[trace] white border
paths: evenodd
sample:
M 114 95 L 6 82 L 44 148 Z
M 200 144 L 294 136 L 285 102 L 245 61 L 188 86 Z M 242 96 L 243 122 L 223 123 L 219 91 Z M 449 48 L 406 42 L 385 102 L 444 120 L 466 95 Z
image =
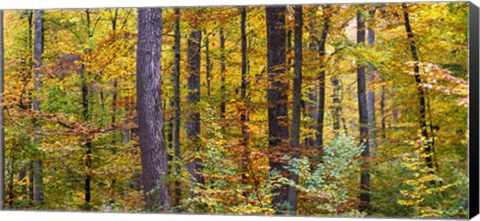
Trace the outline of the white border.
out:
M 138 0 L 62 0 L 0 0 L 0 9 L 45 9 L 78 8 L 94 8 L 117 7 L 142 7 L 165 6 L 198 6 L 221 5 L 245 5 L 288 4 L 310 4 L 333 3 L 359 3 L 382 2 L 418 2 L 410 0 L 325 0 L 301 0 L 297 1 L 291 0 L 266 0 L 262 1 L 254 0 L 238 0 L 234 1 L 206 0 Z M 363 219 L 343 218 L 309 218 L 287 217 L 247 216 L 196 215 L 171 215 L 149 214 L 106 213 L 57 212 L 11 211 L 0 211 L 0 221 L 20 220 L 43 221 L 43 220 L 54 221 L 58 220 L 79 221 L 93 221 L 97 220 L 106 221 L 159 220 L 178 220 L 182 221 L 186 220 L 205 221 L 222 221 L 226 220 L 233 221 L 242 221 L 246 219 L 257 221 L 296 221 L 319 220 L 330 220 L 334 221 L 355 220 L 375 221 L 386 220 L 408 220 L 406 219 L 390 219 L 368 218 Z M 480 0 L 472 0 L 473 3 L 480 7 Z M 480 221 L 480 216 L 476 216 L 473 220 Z M 439 1 L 449 1 L 447 0 L 436 0 Z M 407 219 L 411 221 L 417 219 Z

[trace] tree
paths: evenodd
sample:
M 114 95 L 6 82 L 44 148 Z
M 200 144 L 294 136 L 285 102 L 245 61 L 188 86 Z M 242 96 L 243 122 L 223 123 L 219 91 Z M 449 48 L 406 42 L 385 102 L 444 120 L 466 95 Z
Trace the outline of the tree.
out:
M 294 157 L 298 158 L 300 149 L 300 140 L 301 108 L 302 92 L 301 94 L 302 84 L 302 65 L 303 60 L 302 49 L 303 44 L 302 41 L 303 29 L 303 16 L 302 5 L 295 5 L 294 8 L 295 13 L 294 42 L 294 71 L 293 94 L 293 105 L 292 116 L 291 139 L 291 147 L 294 153 Z M 292 214 L 296 214 L 297 210 L 297 191 L 295 187 L 290 187 L 289 192 L 288 201 L 291 207 L 290 209 Z M 292 178 L 293 182 L 298 183 L 298 176 L 294 173 L 291 178 Z
M 368 78 L 367 80 L 369 84 L 367 95 L 368 122 L 369 132 L 369 149 L 370 147 L 373 153 L 377 147 L 377 134 L 375 109 L 375 93 L 373 85 L 375 81 L 376 73 L 375 66 L 369 62 L 368 67 Z M 368 35 L 368 44 L 370 47 L 374 47 L 375 37 L 375 32 L 373 27 L 374 23 L 374 16 L 376 8 L 375 8 L 369 11 Z
M 420 68 L 418 63 L 419 61 L 416 42 L 415 41 L 414 36 L 410 22 L 408 10 L 408 5 L 405 3 L 402 4 L 403 11 L 404 23 L 409 43 L 412 58 L 415 63 L 414 66 L 414 74 L 415 82 L 417 86 L 419 106 L 419 112 L 420 116 L 419 120 L 419 124 L 421 131 L 421 137 L 425 140 L 425 144 L 423 148 L 425 156 L 425 160 L 427 167 L 431 169 L 431 173 L 433 173 L 434 164 L 433 159 L 433 147 L 429 134 L 427 130 L 426 115 L 426 96 L 424 91 L 422 87 L 422 81 L 420 77 Z M 434 184 L 433 179 L 430 184 Z
M 145 208 L 148 211 L 166 211 L 170 205 L 170 197 L 168 189 L 168 183 L 166 178 L 168 174 L 167 156 L 167 152 L 162 135 L 163 121 L 162 101 L 160 88 L 161 84 L 161 73 L 160 64 L 162 40 L 162 9 L 158 8 L 143 8 L 138 10 L 138 35 L 137 58 L 137 108 L 142 168 L 142 181 L 144 190 Z
M 359 118 L 360 130 L 360 144 L 363 144 L 365 147 L 361 155 L 366 162 L 370 156 L 369 150 L 368 133 L 368 113 L 367 108 L 366 85 L 365 66 L 359 61 L 357 61 L 357 89 Z M 362 166 L 361 171 L 360 186 L 361 190 L 360 195 L 360 211 L 368 211 L 370 204 L 370 195 L 369 191 L 370 185 L 370 174 L 368 171 L 368 166 L 365 162 Z M 365 39 L 365 24 L 363 16 L 363 12 L 360 8 L 357 13 L 357 43 L 359 46 L 363 46 Z
M 187 68 L 188 76 L 188 92 L 187 101 L 190 106 L 188 117 L 186 121 L 187 138 L 192 145 L 193 149 L 192 151 L 195 153 L 200 151 L 200 132 L 201 128 L 200 121 L 200 113 L 198 109 L 198 105 L 200 101 L 200 78 L 201 56 L 200 52 L 201 48 L 200 43 L 201 45 L 202 32 L 194 26 L 194 30 L 192 30 L 188 39 L 188 50 L 187 54 L 188 58 Z M 198 158 L 195 157 L 187 166 L 190 173 L 194 180 L 200 184 L 204 184 L 204 177 L 200 174 L 202 161 Z
M 269 147 L 271 154 L 269 162 L 271 170 L 276 170 L 281 172 L 285 175 L 286 171 L 284 168 L 285 163 L 281 158 L 285 155 L 288 150 L 288 140 L 289 136 L 288 127 L 288 111 L 287 107 L 288 97 L 287 95 L 288 83 L 285 82 L 284 77 L 286 74 L 286 45 L 285 20 L 286 6 L 266 6 L 267 47 L 268 73 L 268 80 L 269 84 L 267 93 L 268 111 L 268 135 Z M 284 185 L 272 190 L 272 194 L 276 195 L 272 198 L 272 204 L 277 207 L 277 214 L 281 214 L 285 209 L 280 206 L 288 200 L 288 186 Z
M 41 86 L 41 82 L 40 78 L 42 74 L 41 70 L 43 65 L 42 56 L 44 48 L 44 36 L 43 20 L 42 16 L 43 12 L 42 10 L 35 10 L 35 29 L 34 36 L 35 34 L 34 43 L 34 83 L 35 91 L 40 95 Z M 39 158 L 35 161 L 34 166 L 34 201 L 39 207 L 42 203 L 43 199 L 43 186 L 42 163 L 41 154 L 39 154 Z M 34 111 L 40 111 L 40 102 L 38 96 L 34 96 Z M 40 145 L 38 135 L 35 135 L 34 139 L 34 143 L 37 147 Z M 38 133 L 40 129 L 40 125 L 35 121 L 35 128 Z
M 317 130 L 316 141 L 316 146 L 320 148 L 320 152 L 322 152 L 323 141 L 323 137 L 325 105 L 325 82 L 326 76 L 325 78 L 326 69 L 325 71 L 326 65 L 325 66 L 326 58 L 326 39 L 328 34 L 330 23 L 330 18 L 327 16 L 325 16 L 323 24 L 323 28 L 321 34 L 320 39 L 317 39 L 318 50 L 319 56 L 319 72 L 318 79 L 319 83 L 318 100 L 318 111 L 317 109 L 318 115 L 316 129 Z M 322 8 L 326 11 L 330 10 L 330 6 L 325 6 Z
M 180 164 L 181 159 L 180 146 L 180 120 L 181 116 L 180 101 L 180 60 L 181 56 L 180 49 L 181 45 L 180 14 L 180 8 L 175 8 L 175 21 L 174 28 L 175 40 L 174 38 L 175 44 L 174 71 L 174 116 L 173 143 L 175 162 L 175 171 L 176 175 L 179 175 L 181 171 Z M 176 181 L 174 185 L 175 185 L 175 205 L 179 205 L 181 195 L 180 182 Z

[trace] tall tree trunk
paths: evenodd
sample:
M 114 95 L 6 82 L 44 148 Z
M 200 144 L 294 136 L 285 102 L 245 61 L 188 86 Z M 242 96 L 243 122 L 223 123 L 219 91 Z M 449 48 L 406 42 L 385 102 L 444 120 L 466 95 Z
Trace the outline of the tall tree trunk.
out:
M 92 161 L 91 157 L 93 146 L 92 148 L 92 143 L 91 138 L 88 134 L 85 138 L 85 155 L 86 155 L 85 159 L 86 173 L 84 183 L 85 207 L 86 210 L 91 210 L 91 204 L 90 206 L 91 198 L 91 165 Z M 89 71 L 85 70 L 87 68 L 82 64 L 81 73 L 81 82 L 82 89 L 81 87 L 82 94 L 83 120 L 88 123 L 89 117 L 89 100 L 88 102 L 89 91 L 87 82 L 87 78 L 92 74 Z M 87 37 L 89 38 L 93 37 L 93 34 L 91 28 L 90 12 L 89 9 L 85 9 L 86 17 L 86 21 Z M 90 57 L 91 49 L 86 50 L 87 57 Z
M 377 135 L 375 107 L 375 94 L 373 84 L 375 83 L 376 73 L 376 69 L 373 64 L 369 63 L 368 66 L 368 83 L 370 86 L 368 87 L 367 98 L 368 121 L 369 133 L 368 131 L 369 137 L 369 147 L 371 151 L 370 155 L 373 155 L 377 147 Z M 375 33 L 373 29 L 373 18 L 375 13 L 375 9 L 369 11 L 370 21 L 368 25 L 368 43 L 370 47 L 374 47 L 375 37 Z
M 247 48 L 246 25 L 246 6 L 240 7 L 241 22 L 240 26 L 241 32 L 241 52 L 242 56 L 241 77 L 241 100 L 244 104 L 244 108 L 241 111 L 241 116 L 240 114 L 242 137 L 241 145 L 244 149 L 242 159 L 243 166 L 243 170 L 242 179 L 245 181 L 247 178 L 246 173 L 248 173 L 248 166 L 250 163 L 249 158 L 250 152 L 248 147 L 249 137 L 249 129 L 247 125 L 248 119 L 248 110 L 249 100 L 247 96 L 247 88 L 249 87 L 249 83 L 247 77 L 247 62 L 248 64 L 247 55 Z
M 206 73 L 207 93 L 207 94 L 210 98 L 211 92 L 211 81 L 210 83 L 211 77 L 211 63 L 210 59 L 209 42 L 209 36 L 207 32 L 205 30 L 205 55 L 206 59 L 205 63 Z
M 221 85 L 221 94 L 220 113 L 220 118 L 223 120 L 225 117 L 226 106 L 225 101 L 225 68 L 226 70 L 225 63 L 226 58 L 225 51 L 225 38 L 223 30 L 221 28 L 220 33 L 220 65 Z
M 381 126 L 382 130 L 381 130 L 382 137 L 385 141 L 386 137 L 386 121 L 385 104 L 385 99 L 386 101 L 385 94 L 385 86 L 383 85 L 381 86 L 380 99 L 380 103 L 381 121 Z M 382 77 L 381 80 L 383 82 L 386 80 Z
M 286 46 L 285 15 L 287 11 L 286 6 L 266 6 L 267 45 L 268 75 L 269 86 L 267 91 L 268 113 L 268 133 L 269 147 L 271 155 L 269 164 L 271 169 L 281 171 L 284 176 L 288 174 L 284 167 L 286 163 L 281 158 L 288 152 L 288 140 L 289 136 L 288 125 L 288 107 L 287 109 L 288 98 L 287 94 L 288 86 L 284 79 L 286 74 Z M 276 214 L 282 214 L 286 212 L 286 208 L 282 208 L 282 204 L 288 200 L 288 185 L 283 185 L 272 190 L 272 194 L 276 195 L 272 198 L 272 203 L 276 208 Z
M 325 73 L 325 60 L 326 52 L 325 48 L 326 40 L 328 33 L 330 25 L 330 20 L 327 14 L 324 19 L 323 25 L 323 29 L 321 33 L 320 39 L 318 41 L 319 53 L 320 69 L 318 78 L 319 82 L 318 104 L 318 108 L 317 128 L 316 145 L 319 149 L 320 153 L 324 152 L 323 151 L 323 132 L 324 124 L 325 102 L 325 78 L 326 80 Z M 325 6 L 323 10 L 328 10 L 331 6 Z
M 370 205 L 370 196 L 369 192 L 370 186 L 370 174 L 368 170 L 368 158 L 370 155 L 369 151 L 368 132 L 368 112 L 367 108 L 366 85 L 365 66 L 361 64 L 358 64 L 357 69 L 358 104 L 359 112 L 360 138 L 360 142 L 365 148 L 361 154 L 366 162 L 362 164 L 361 169 L 361 173 L 360 186 L 361 190 L 360 195 L 360 206 L 359 208 L 361 212 L 365 212 L 369 209 Z M 357 44 L 365 44 L 365 26 L 364 19 L 362 13 L 363 13 L 360 9 L 357 13 Z
M 294 8 L 295 13 L 294 42 L 294 71 L 293 94 L 292 126 L 291 127 L 291 147 L 295 158 L 299 158 L 300 146 L 300 129 L 301 119 L 302 81 L 302 73 L 303 57 L 302 52 L 303 18 L 302 5 L 295 5 Z M 297 191 L 295 187 L 289 187 L 289 193 L 288 200 L 290 207 L 290 212 L 292 215 L 296 215 L 297 209 Z M 292 174 L 291 178 L 293 182 L 298 183 L 298 174 Z
M 44 48 L 44 36 L 43 20 L 42 16 L 43 12 L 42 10 L 36 10 L 35 15 L 34 50 L 34 88 L 38 95 L 41 90 L 41 84 L 40 75 L 42 74 L 42 70 L 43 61 L 42 56 Z M 41 158 L 42 154 L 38 154 L 38 159 L 35 160 L 34 165 L 34 201 L 37 206 L 41 206 L 43 203 L 43 183 L 42 160 Z M 40 130 L 40 125 L 36 121 L 34 126 L 36 133 L 34 137 L 34 144 L 37 148 L 39 145 L 39 139 L 37 134 Z M 39 98 L 36 96 L 34 96 L 34 111 L 40 111 L 40 103 Z
M 181 163 L 180 144 L 180 120 L 181 116 L 180 107 L 180 70 L 181 52 L 180 54 L 181 46 L 181 35 L 180 22 L 180 8 L 174 8 L 175 16 L 174 31 L 175 37 L 174 42 L 175 46 L 174 69 L 174 113 L 173 144 L 175 161 L 175 175 L 180 176 L 181 174 L 180 161 Z M 180 182 L 175 180 L 175 205 L 179 205 L 180 200 L 181 196 Z
M 318 116 L 317 106 L 318 104 L 317 97 L 319 88 L 315 87 L 310 87 L 308 92 L 307 95 L 309 102 L 306 102 L 306 111 L 310 118 L 316 122 L 317 122 Z M 314 56 L 318 51 L 317 39 L 315 37 L 311 37 L 309 48 L 310 53 L 312 57 L 316 57 Z M 309 148 L 310 149 L 316 145 L 316 135 L 311 137 L 310 136 L 305 139 L 305 147 Z M 310 35 L 312 36 L 316 36 L 317 34 L 316 25 L 316 21 L 312 21 L 310 24 Z M 316 127 L 315 123 L 309 127 L 310 130 L 315 131 L 317 127 Z M 317 68 L 313 67 L 311 68 L 312 72 L 316 70 L 316 69 Z
M 419 74 L 420 72 L 420 68 L 418 64 L 419 60 L 416 43 L 414 39 L 414 36 L 409 19 L 408 6 L 405 2 L 402 5 L 404 16 L 404 22 L 407 35 L 409 42 L 411 54 L 412 58 L 415 63 L 414 66 L 415 80 L 417 87 L 419 99 L 420 113 L 419 125 L 421 129 L 421 136 L 424 138 L 425 142 L 423 150 L 426 155 L 425 160 L 427 167 L 431 169 L 429 173 L 433 173 L 434 166 L 433 157 L 433 149 L 427 129 L 426 120 L 426 96 L 424 91 L 421 86 L 422 82 Z M 429 183 L 434 184 L 433 180 Z
M 4 93 L 4 44 L 3 19 L 4 11 L 0 9 L 0 210 L 4 209 L 5 197 L 5 155 L 4 122 L 4 97 L 3 99 Z M 13 174 L 13 170 L 12 172 L 11 174 Z
M 138 32 L 137 61 L 137 102 L 138 124 L 140 143 L 142 171 L 142 181 L 144 190 L 145 204 L 146 211 L 167 211 L 170 206 L 170 197 L 168 189 L 168 182 L 166 178 L 168 175 L 167 151 L 164 145 L 164 139 L 162 135 L 163 121 L 163 117 L 161 91 L 161 68 L 160 64 L 162 49 L 162 9 L 158 8 L 142 8 L 138 10 Z
M 188 41 L 188 65 L 187 70 L 189 75 L 188 78 L 188 92 L 187 101 L 190 106 L 190 111 L 186 120 L 187 138 L 194 148 L 192 151 L 196 152 L 200 151 L 200 113 L 198 109 L 198 105 L 200 101 L 200 78 L 201 56 L 200 52 L 201 48 L 200 45 L 202 36 L 202 32 L 199 30 L 193 30 L 190 34 Z M 202 169 L 202 163 L 201 159 L 197 158 L 186 165 L 194 180 L 200 184 L 204 184 L 204 178 L 200 172 Z

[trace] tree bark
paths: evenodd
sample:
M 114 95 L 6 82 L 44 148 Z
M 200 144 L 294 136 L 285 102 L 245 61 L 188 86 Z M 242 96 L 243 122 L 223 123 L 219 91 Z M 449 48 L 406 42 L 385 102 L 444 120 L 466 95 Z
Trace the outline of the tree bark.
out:
M 325 73 L 325 60 L 326 52 L 325 48 L 326 40 L 328 33 L 330 25 L 330 20 L 327 14 L 324 19 L 323 25 L 323 29 L 321 33 L 320 39 L 318 40 L 320 68 L 318 79 L 319 81 L 318 107 L 317 129 L 316 144 L 321 154 L 323 151 L 323 136 L 325 105 L 325 78 L 326 80 Z M 331 6 L 325 6 L 323 10 L 328 10 Z
M 294 71 L 293 94 L 292 126 L 291 127 L 291 146 L 293 153 L 293 157 L 298 158 L 300 150 L 300 133 L 301 119 L 302 81 L 302 73 L 303 57 L 302 53 L 303 17 L 302 5 L 295 5 L 294 8 L 295 13 L 294 42 Z M 296 215 L 297 209 L 297 191 L 295 187 L 289 187 L 289 193 L 288 200 L 290 207 L 290 211 L 291 215 Z M 298 174 L 292 174 L 291 178 L 293 182 L 298 183 Z
M 368 84 L 370 85 L 367 94 L 367 108 L 368 112 L 369 140 L 369 147 L 371 151 L 370 155 L 374 154 L 377 147 L 377 135 L 376 118 L 375 97 L 375 93 L 373 85 L 375 83 L 376 73 L 376 69 L 373 64 L 369 63 L 368 66 Z M 375 9 L 369 11 L 370 21 L 368 25 L 368 43 L 370 47 L 374 47 L 375 37 L 375 33 L 373 29 L 373 23 L 372 21 L 375 13 Z
M 409 18 L 408 7 L 407 3 L 403 3 L 402 5 L 404 16 L 404 22 L 407 35 L 409 42 L 411 54 L 412 58 L 415 63 L 414 65 L 415 81 L 417 86 L 420 111 L 419 110 L 420 117 L 419 121 L 419 125 L 421 129 L 421 136 L 424 138 L 425 142 L 423 149 L 426 155 L 425 160 L 427 167 L 431 169 L 429 173 L 433 173 L 434 166 L 433 157 L 433 149 L 427 129 L 426 120 L 426 96 L 424 91 L 421 86 L 422 82 L 419 74 L 420 72 L 420 68 L 418 64 L 419 60 L 416 43 L 414 37 Z M 429 183 L 434 183 L 434 180 Z
M 44 48 L 44 38 L 43 17 L 42 19 L 43 11 L 41 10 L 35 10 L 35 17 L 34 24 L 35 22 L 34 41 L 34 61 L 35 59 L 34 68 L 34 89 L 38 94 L 41 90 L 41 81 L 40 77 L 42 73 L 42 69 L 43 61 L 42 57 Z M 41 155 L 43 154 L 39 154 L 38 158 L 34 161 L 34 202 L 37 206 L 41 206 L 43 203 L 43 181 L 42 162 Z M 34 98 L 34 111 L 40 111 L 40 102 L 37 94 Z M 39 139 L 37 134 L 35 134 L 34 139 L 34 144 L 37 148 L 39 145 Z M 40 132 L 40 125 L 35 121 L 34 126 L 36 133 Z
M 192 145 L 193 149 L 192 151 L 196 152 L 200 151 L 200 113 L 198 109 L 198 105 L 200 101 L 200 78 L 201 56 L 200 52 L 201 48 L 200 46 L 202 35 L 202 31 L 194 29 L 190 34 L 188 41 L 188 65 L 187 70 L 189 75 L 188 78 L 188 92 L 187 101 L 190 106 L 190 110 L 186 122 L 187 138 Z M 191 161 L 187 166 L 194 180 L 200 184 L 204 184 L 204 178 L 201 173 L 202 167 L 202 163 L 201 159 L 197 158 Z
M 85 138 L 85 153 L 86 155 L 85 159 L 86 173 L 84 183 L 85 207 L 86 210 L 91 210 L 91 204 L 90 206 L 91 198 L 91 165 L 92 161 L 91 157 L 92 151 L 92 143 L 91 138 L 87 135 Z M 88 99 L 89 95 L 89 91 L 87 82 L 87 78 L 92 74 L 88 71 L 84 69 L 86 69 L 84 65 L 82 65 L 81 70 L 81 88 L 82 94 L 83 120 L 88 123 L 89 117 L 89 103 Z M 91 30 L 91 26 L 90 13 L 89 9 L 85 9 L 86 17 L 86 21 L 87 37 L 90 38 L 94 36 Z M 86 55 L 91 53 L 90 49 L 85 50 Z
M 163 117 L 161 91 L 161 68 L 160 64 L 162 49 L 162 9 L 158 8 L 142 8 L 138 10 L 138 24 L 137 67 L 137 101 L 138 127 L 140 139 L 141 160 L 142 168 L 142 181 L 144 190 L 145 208 L 148 211 L 167 211 L 170 206 L 170 198 L 167 179 L 168 174 L 167 151 L 164 145 L 164 139 L 162 135 L 163 121 Z
M 368 170 L 368 158 L 370 155 L 369 151 L 368 132 L 368 112 L 367 108 L 366 85 L 365 66 L 362 64 L 357 64 L 357 80 L 359 117 L 360 133 L 360 143 L 365 147 L 361 155 L 366 162 L 362 164 L 361 169 L 361 173 L 360 186 L 361 190 L 360 195 L 360 205 L 359 209 L 361 212 L 365 212 L 369 209 L 370 205 L 370 196 L 369 192 L 370 184 L 370 174 Z M 365 26 L 364 19 L 362 13 L 363 13 L 360 9 L 357 13 L 357 44 L 362 45 L 365 43 Z
M 318 89 L 320 88 L 314 87 L 310 87 L 308 92 L 307 95 L 309 102 L 306 102 L 306 111 L 310 118 L 316 123 L 318 118 L 318 113 L 317 109 L 318 105 L 318 98 L 317 100 L 318 93 Z M 312 56 L 313 57 L 318 51 L 317 39 L 315 37 L 311 37 L 310 42 L 309 49 Z M 316 135 L 312 136 L 308 136 L 305 140 L 305 147 L 311 149 L 316 146 Z M 310 35 L 312 36 L 316 36 L 317 34 L 316 25 L 316 21 L 312 21 L 310 24 Z M 309 127 L 310 130 L 315 131 L 316 131 L 317 126 L 314 124 Z M 313 67 L 311 68 L 312 72 L 316 70 L 316 69 L 317 68 Z
M 205 59 L 206 57 L 205 64 L 206 74 L 207 90 L 207 94 L 210 98 L 211 92 L 211 67 L 212 67 L 210 59 L 209 42 L 209 36 L 207 32 L 205 30 Z
M 181 52 L 180 54 L 181 47 L 181 43 L 180 14 L 180 8 L 174 8 L 175 16 L 174 31 L 175 37 L 174 42 L 175 46 L 174 69 L 174 115 L 173 142 L 174 153 L 175 161 L 175 175 L 180 176 L 181 171 L 180 164 L 181 160 L 180 147 L 180 121 L 181 115 L 180 102 L 180 70 Z M 180 182 L 176 180 L 174 184 L 175 188 L 175 205 L 179 205 L 180 200 L 181 196 Z
M 220 33 L 220 65 L 221 85 L 221 92 L 220 111 L 220 118 L 223 120 L 225 117 L 226 106 L 225 99 L 225 68 L 226 70 L 225 63 L 226 59 L 225 50 L 225 38 L 223 30 L 221 28 Z
M 266 6 L 267 45 L 268 75 L 268 80 L 269 84 L 267 93 L 268 111 L 268 121 L 269 147 L 271 155 L 269 163 L 271 170 L 278 170 L 286 177 L 287 172 L 283 167 L 287 164 L 281 158 L 287 154 L 289 133 L 288 128 L 288 111 L 287 106 L 288 102 L 288 98 L 287 94 L 288 86 L 284 79 L 286 74 L 286 43 L 285 20 L 285 15 L 287 11 L 286 6 Z M 282 208 L 281 204 L 288 200 L 288 185 L 283 185 L 272 190 L 272 194 L 277 195 L 272 198 L 272 203 L 276 208 L 276 214 L 282 214 L 286 212 L 286 208 Z

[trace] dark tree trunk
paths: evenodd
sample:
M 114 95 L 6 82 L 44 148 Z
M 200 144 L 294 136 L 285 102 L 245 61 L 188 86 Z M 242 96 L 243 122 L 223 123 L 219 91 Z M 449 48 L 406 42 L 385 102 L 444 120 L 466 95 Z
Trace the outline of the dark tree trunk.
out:
M 328 33 L 330 25 L 330 20 L 327 14 L 324 19 L 323 25 L 323 29 L 321 33 L 320 39 L 318 41 L 319 53 L 320 69 L 318 78 L 319 82 L 318 104 L 318 108 L 317 128 L 316 145 L 319 149 L 320 153 L 324 152 L 323 151 L 323 136 L 325 105 L 325 79 L 326 81 L 325 72 L 325 60 L 326 52 L 325 48 L 326 40 Z M 329 6 L 325 6 L 324 9 L 329 9 Z
M 202 36 L 202 32 L 199 30 L 193 30 L 190 34 L 188 41 L 188 65 L 187 69 L 188 73 L 188 92 L 187 101 L 190 106 L 187 121 L 186 119 L 187 138 L 192 145 L 193 149 L 192 151 L 196 152 L 200 151 L 200 113 L 198 109 L 198 105 L 200 101 L 200 78 L 201 56 L 200 52 L 201 48 L 200 45 Z M 195 181 L 201 184 L 204 184 L 204 179 L 200 172 L 202 169 L 202 163 L 201 159 L 196 158 L 187 165 L 187 167 Z
M 386 137 L 386 122 L 385 105 L 385 86 L 383 85 L 381 86 L 380 99 L 380 103 L 381 121 L 381 126 L 382 130 L 381 131 L 382 137 L 385 141 Z M 381 79 L 382 83 L 384 80 L 382 77 Z
M 3 23 L 4 11 L 0 9 L 0 210 L 4 209 L 5 197 L 5 155 L 4 122 L 4 104 L 3 100 L 4 86 L 4 36 L 3 27 L 4 27 Z M 12 172 L 11 174 L 13 174 L 13 170 Z
M 92 151 L 92 143 L 91 139 L 88 134 L 85 138 L 85 143 L 86 155 L 85 159 L 86 171 L 86 176 L 84 182 L 85 206 L 85 210 L 91 210 L 91 204 L 90 206 L 91 198 L 91 165 L 92 161 L 91 157 Z M 82 65 L 81 71 L 81 75 L 82 89 L 81 87 L 82 95 L 83 119 L 87 123 L 89 119 L 89 100 L 88 102 L 89 91 L 87 83 L 87 79 L 91 74 L 90 72 L 86 71 L 84 66 Z M 91 27 L 90 12 L 87 8 L 85 11 L 86 15 L 86 19 L 87 37 L 89 38 L 93 37 L 93 32 L 92 34 Z M 85 54 L 90 55 L 90 49 L 87 49 Z
M 422 82 L 419 74 L 420 72 L 420 68 L 418 64 L 419 60 L 416 43 L 414 39 L 414 36 L 409 19 L 408 8 L 407 4 L 403 2 L 402 7 L 404 11 L 404 22 L 409 42 L 412 58 L 415 63 L 414 68 L 415 77 L 415 81 L 417 85 L 419 100 L 420 114 L 419 125 L 421 129 L 421 134 L 425 141 L 424 145 L 423 150 L 426 155 L 425 160 L 427 167 L 431 168 L 430 173 L 433 173 L 434 166 L 433 157 L 433 149 L 432 144 L 430 141 L 429 135 L 427 130 L 426 119 L 426 96 L 424 91 L 421 86 Z M 434 180 L 429 183 L 434 183 Z
M 174 70 L 174 114 L 173 143 L 175 162 L 174 166 L 175 168 L 175 174 L 179 177 L 181 172 L 180 163 L 181 159 L 180 148 L 180 120 L 181 116 L 180 107 L 180 57 L 181 41 L 180 16 L 180 8 L 175 8 L 175 22 L 174 27 L 175 37 L 174 41 L 175 45 Z M 175 180 L 175 205 L 179 205 L 180 200 L 181 196 L 180 182 Z
M 42 10 L 35 10 L 35 16 L 34 49 L 34 87 L 35 91 L 40 92 L 41 88 L 41 83 L 40 76 L 42 73 L 41 69 L 43 64 L 42 57 L 43 52 L 44 48 L 44 36 L 43 20 L 42 16 L 43 12 Z M 41 155 L 40 153 L 38 159 L 35 160 L 34 165 L 34 201 L 37 206 L 41 206 L 43 202 L 43 181 L 42 162 Z M 40 102 L 38 97 L 34 96 L 34 111 L 40 111 Z M 35 134 L 34 141 L 34 146 L 39 146 L 39 139 L 37 134 Z M 39 132 L 40 127 L 36 121 L 34 127 L 36 132 Z
M 209 37 L 207 33 L 205 31 L 205 58 L 206 58 L 205 62 L 206 74 L 207 90 L 207 94 L 210 98 L 211 92 L 211 81 L 210 83 L 211 77 L 211 67 L 212 67 L 210 59 L 209 42 Z
M 370 155 L 373 155 L 377 147 L 377 136 L 376 117 L 375 98 L 375 94 L 373 86 L 375 82 L 376 74 L 376 69 L 373 64 L 369 63 L 368 66 L 368 82 L 370 86 L 367 94 L 367 106 L 368 114 L 369 140 L 368 138 L 369 143 L 369 147 L 371 151 Z M 375 13 L 375 9 L 369 11 L 370 21 L 368 25 L 368 43 L 370 47 L 374 47 L 375 37 L 375 33 L 373 29 L 373 23 L 372 21 Z
M 300 150 L 300 140 L 301 108 L 302 92 L 301 94 L 302 84 L 302 69 L 303 57 L 302 52 L 303 18 L 302 5 L 295 5 L 294 8 L 295 13 L 294 42 L 294 71 L 293 94 L 292 126 L 291 127 L 291 147 L 293 151 L 293 157 L 298 158 Z M 297 209 L 297 191 L 295 187 L 289 187 L 289 193 L 288 200 L 290 207 L 290 212 L 292 215 L 296 215 Z M 291 178 L 293 182 L 298 183 L 298 174 L 292 174 Z
M 225 38 L 223 30 L 220 30 L 220 65 L 221 85 L 221 92 L 220 111 L 220 118 L 223 120 L 225 117 L 226 106 L 225 101 L 225 93 L 226 95 L 225 88 L 225 68 L 226 70 L 225 63 L 226 58 L 225 51 Z
M 268 75 L 269 86 L 267 91 L 268 113 L 268 121 L 269 147 L 271 155 L 270 162 L 270 166 L 271 170 L 276 170 L 281 171 L 283 175 L 287 176 L 287 171 L 284 169 L 285 163 L 281 158 L 287 154 L 289 133 L 288 128 L 288 108 L 287 110 L 288 98 L 287 94 L 288 84 L 284 79 L 286 74 L 286 43 L 285 20 L 285 15 L 287 11 L 286 6 L 266 6 L 267 45 Z M 282 214 L 286 212 L 286 208 L 282 208 L 282 204 L 288 200 L 288 185 L 283 185 L 272 190 L 272 194 L 275 194 L 272 200 L 272 204 L 276 207 L 276 214 Z
M 247 96 L 247 88 L 249 87 L 249 83 L 247 77 L 247 62 L 248 64 L 247 55 L 247 48 L 246 25 L 246 6 L 242 6 L 240 9 L 241 21 L 241 52 L 242 56 L 241 77 L 241 100 L 244 104 L 244 108 L 241 111 L 241 116 L 240 114 L 242 137 L 241 145 L 244 149 L 242 158 L 243 166 L 243 170 L 244 172 L 242 176 L 244 182 L 247 178 L 244 173 L 248 173 L 249 158 L 250 152 L 248 148 L 249 134 L 249 129 L 247 125 L 248 117 L 248 110 L 249 100 Z
M 140 139 L 140 143 L 142 170 L 142 181 L 144 190 L 145 204 L 146 211 L 167 211 L 170 206 L 170 198 L 167 179 L 168 174 L 167 151 L 164 145 L 164 138 L 162 137 L 163 117 L 161 91 L 161 68 L 160 63 L 162 50 L 162 9 L 158 8 L 143 8 L 138 10 L 138 32 L 137 61 L 137 101 L 138 127 Z
M 367 108 L 366 85 L 365 66 L 362 64 L 358 64 L 357 69 L 357 79 L 359 118 L 360 132 L 360 142 L 365 148 L 361 154 L 364 160 L 368 162 L 368 158 L 370 155 L 369 151 L 368 132 L 368 112 Z M 361 165 L 361 173 L 360 186 L 361 190 L 360 195 L 360 206 L 359 208 L 361 212 L 365 212 L 369 209 L 370 205 L 370 196 L 369 192 L 370 184 L 370 174 L 368 170 L 368 166 L 366 162 Z M 365 44 L 365 25 L 363 16 L 360 10 L 357 13 L 357 44 Z

